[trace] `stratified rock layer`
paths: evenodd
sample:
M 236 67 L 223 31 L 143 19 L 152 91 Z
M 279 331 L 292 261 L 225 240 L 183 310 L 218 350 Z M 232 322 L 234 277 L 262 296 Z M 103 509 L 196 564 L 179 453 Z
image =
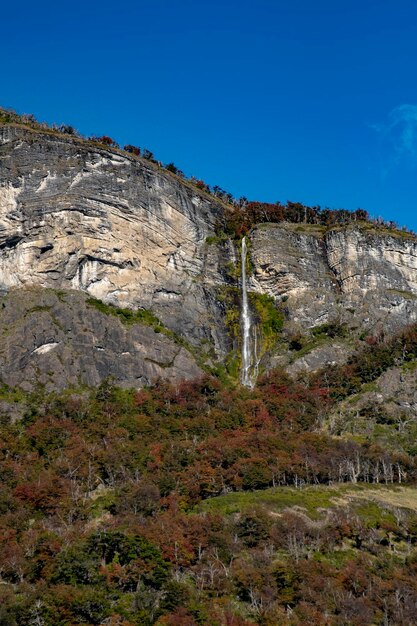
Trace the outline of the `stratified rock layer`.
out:
M 290 318 L 305 327 L 313 327 L 338 317 L 365 327 L 373 328 L 379 323 L 390 329 L 398 328 L 417 319 L 417 240 L 390 233 L 384 234 L 362 225 L 327 231 L 317 226 L 286 224 L 259 225 L 252 234 L 252 260 L 254 267 L 253 288 L 278 298 L 287 297 Z
M 0 288 L 4 293 L 29 286 L 85 292 L 104 301 L 124 307 L 151 309 L 167 327 L 214 359 L 223 360 L 232 347 L 239 348 L 238 341 L 228 333 L 225 289 L 240 286 L 232 271 L 239 263 L 237 246 L 223 237 L 213 238 L 214 229 L 225 209 L 214 199 L 153 164 L 123 152 L 49 132 L 40 132 L 17 126 L 0 126 Z M 327 231 L 324 227 L 284 223 L 257 225 L 249 235 L 252 272 L 248 289 L 272 296 L 285 312 L 284 334 L 305 333 L 326 323 L 343 324 L 351 335 L 395 331 L 417 319 L 417 240 L 360 223 Z M 281 363 L 295 373 L 343 361 L 353 348 L 352 343 L 339 341 L 313 346 L 299 358 L 281 346 L 262 363 L 266 366 Z M 117 378 L 140 383 L 162 375 L 151 364 L 162 363 L 166 378 L 171 376 L 172 349 L 167 337 L 161 337 L 157 359 L 146 339 L 140 352 L 144 369 L 135 374 L 119 358 Z M 59 352 L 55 339 L 33 347 L 38 358 L 46 362 L 38 368 L 44 378 L 48 359 Z M 111 366 L 82 365 L 88 384 L 101 380 Z M 178 354 L 172 377 L 188 377 L 196 373 L 192 366 L 178 366 Z M 92 330 L 98 344 L 102 343 L 98 328 Z M 14 377 L 13 381 L 22 381 L 17 368 Z M 140 333 L 154 333 L 149 327 Z M 72 372 L 67 381 L 75 380 Z
M 286 326 L 294 332 L 303 333 L 327 323 L 334 323 L 345 326 L 349 339 L 358 335 L 394 332 L 417 320 L 417 240 L 410 235 L 408 239 L 400 232 L 382 233 L 367 223 L 326 231 L 323 227 L 293 224 L 262 224 L 255 228 L 251 236 L 251 250 L 254 269 L 251 288 L 259 292 L 268 294 L 285 303 L 287 318 Z M 296 373 L 303 370 L 314 370 L 326 365 L 343 362 L 353 349 L 352 342 L 341 343 L 333 340 L 330 344 L 313 348 L 299 359 L 293 354 L 289 372 Z M 275 362 L 285 365 L 288 361 L 285 357 Z
M 205 239 L 212 231 L 221 207 L 148 162 L 120 153 L 51 134 L 41 134 L 14 127 L 2 127 L 0 133 L 0 288 L 7 289 L 28 285 L 81 290 L 103 300 L 122 306 L 150 308 L 171 328 L 195 342 L 207 339 L 222 350 L 221 319 L 216 303 L 207 291 L 210 280 L 204 277 Z

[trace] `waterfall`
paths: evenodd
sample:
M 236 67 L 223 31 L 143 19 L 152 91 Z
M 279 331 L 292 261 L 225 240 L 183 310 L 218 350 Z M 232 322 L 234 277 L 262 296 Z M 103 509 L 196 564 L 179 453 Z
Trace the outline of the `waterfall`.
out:
M 241 258 L 241 275 L 242 297 L 241 323 L 242 329 L 242 358 L 241 381 L 242 385 L 253 388 L 256 375 L 256 371 L 251 371 L 253 363 L 256 361 L 256 354 L 254 359 L 251 353 L 251 330 L 252 324 L 248 301 L 246 274 L 246 260 L 247 254 L 246 237 L 243 237 L 242 241 Z

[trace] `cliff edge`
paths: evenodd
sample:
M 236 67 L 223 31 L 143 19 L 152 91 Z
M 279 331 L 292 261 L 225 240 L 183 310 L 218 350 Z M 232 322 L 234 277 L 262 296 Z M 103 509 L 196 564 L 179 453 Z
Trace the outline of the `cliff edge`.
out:
M 162 377 L 190 377 L 201 371 L 201 363 L 209 368 L 233 360 L 235 371 L 239 364 L 239 242 L 218 232 L 226 210 L 217 199 L 152 163 L 122 151 L 51 132 L 44 132 L 17 125 L 4 125 L 0 127 L 0 289 L 4 296 L 18 292 L 21 305 L 14 304 L 14 316 L 24 315 L 23 296 L 29 288 L 66 291 L 73 317 L 93 319 L 80 292 L 117 307 L 150 311 L 168 331 L 183 341 L 181 357 L 172 358 L 172 337 L 161 336 L 158 349 L 163 365 L 150 367 L 156 340 L 154 330 L 136 354 L 137 362 L 127 368 L 124 382 L 137 385 Z M 378 228 L 368 222 L 330 228 L 321 225 L 282 223 L 257 224 L 249 234 L 249 282 L 254 318 L 260 330 L 260 358 L 264 367 L 281 364 L 294 373 L 344 360 L 366 336 L 396 331 L 417 319 L 417 242 L 414 236 Z M 270 330 L 264 302 L 257 306 L 256 296 L 266 297 L 269 309 L 274 306 L 283 323 Z M 112 368 L 93 365 L 91 374 L 80 380 L 95 383 L 112 374 Z M 120 338 L 114 328 L 93 341 L 105 350 Z M 72 384 L 81 378 L 64 358 L 59 386 L 64 385 L 65 373 Z M 21 340 L 28 359 L 42 355 L 41 345 Z M 12 359 L 6 360 L 9 374 L 15 366 L 13 381 L 23 382 Z M 59 306 L 44 303 L 39 291 L 39 302 L 32 307 Z M 123 373 L 117 369 L 116 378 L 123 383 Z M 110 350 L 108 362 L 119 357 Z M 98 333 L 100 321 L 89 332 Z M 188 358 L 188 362 L 178 365 L 178 359 Z M 44 374 L 47 365 L 36 365 Z

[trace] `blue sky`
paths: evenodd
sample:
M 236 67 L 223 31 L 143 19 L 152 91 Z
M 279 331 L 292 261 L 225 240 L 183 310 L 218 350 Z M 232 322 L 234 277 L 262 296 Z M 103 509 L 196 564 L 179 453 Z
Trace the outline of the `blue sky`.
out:
M 23 0 L 19 4 L 5 3 L 2 7 L 0 104 L 21 112 L 30 112 L 43 121 L 72 124 L 84 134 L 108 134 L 122 144 L 131 143 L 151 149 L 162 162 L 172 161 L 183 170 L 240 196 L 269 201 L 290 200 L 336 208 L 363 209 L 417 230 L 417 2 L 404 0 L 284 0 L 150 0 L 34 2 Z

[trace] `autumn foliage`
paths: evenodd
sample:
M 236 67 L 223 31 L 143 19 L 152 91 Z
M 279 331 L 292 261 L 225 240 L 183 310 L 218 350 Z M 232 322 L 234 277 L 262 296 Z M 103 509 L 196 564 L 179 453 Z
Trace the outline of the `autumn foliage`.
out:
M 160 384 L 140 391 L 119 389 L 106 382 L 97 389 L 48 395 L 41 392 L 25 395 L 3 388 L 3 396 L 26 406 L 21 421 L 10 422 L 4 414 L 0 431 L 0 577 L 0 624 L 15 626 L 37 623 L 49 626 L 81 624 L 124 626 L 146 624 L 243 626 L 286 624 L 337 624 L 413 623 L 417 598 L 417 527 L 414 516 L 400 509 L 383 509 L 365 500 L 342 506 L 335 501 L 325 513 L 318 505 L 336 485 L 395 485 L 414 482 L 416 474 L 415 458 L 400 451 L 386 450 L 372 442 L 330 436 L 320 431 L 320 423 L 339 399 L 347 396 L 396 362 L 411 363 L 417 356 L 417 336 L 415 326 L 388 340 L 380 337 L 350 359 L 350 363 L 295 381 L 278 369 L 263 376 L 254 390 L 225 386 L 211 376 L 177 385 Z M 257 504 L 259 494 L 272 487 L 267 498 L 295 499 L 301 503 L 316 499 L 315 518 L 308 508 L 283 507 L 279 514 Z M 253 504 L 228 513 L 226 508 L 201 508 L 203 502 L 228 502 L 229 495 L 253 492 Z
M 107 380 L 96 389 L 70 389 L 60 394 L 0 387 L 0 626 L 280 626 L 322 625 L 337 626 L 411 625 L 417 622 L 417 531 L 415 493 L 417 470 L 415 444 L 381 445 L 369 432 L 332 435 L 324 426 L 330 415 L 391 367 L 414 369 L 417 362 L 417 328 L 414 324 L 396 336 L 367 335 L 346 363 L 295 379 L 278 369 L 265 373 L 252 391 L 210 376 L 178 384 L 159 383 L 147 389 L 120 389 Z M 323 209 L 296 203 L 267 203 L 238 200 L 218 186 L 211 187 L 192 177 L 194 188 L 230 205 L 219 218 L 219 236 L 240 237 L 260 222 L 308 224 L 326 228 L 370 219 L 366 212 Z M 0 123 L 20 123 L 42 128 L 32 117 L 0 111 Z M 158 165 L 151 151 L 127 144 L 124 150 Z M 109 136 L 90 138 L 108 148 L 117 146 Z M 176 176 L 184 175 L 172 162 L 165 169 Z M 76 136 L 70 127 L 57 127 L 56 132 Z M 337 335 L 337 328 L 326 327 L 329 338 Z M 289 348 L 299 349 L 296 336 Z
M 284 222 L 311 224 L 329 227 L 356 222 L 371 220 L 368 214 L 365 210 L 348 211 L 343 209 L 323 209 L 318 206 L 308 206 L 301 203 L 288 201 L 285 205 L 279 202 L 273 203 L 268 203 L 256 201 L 250 201 L 241 205 L 237 203 L 229 213 L 225 213 L 223 222 L 219 225 L 226 233 L 236 237 L 240 237 L 248 233 L 255 224 L 262 223 L 277 223 Z

